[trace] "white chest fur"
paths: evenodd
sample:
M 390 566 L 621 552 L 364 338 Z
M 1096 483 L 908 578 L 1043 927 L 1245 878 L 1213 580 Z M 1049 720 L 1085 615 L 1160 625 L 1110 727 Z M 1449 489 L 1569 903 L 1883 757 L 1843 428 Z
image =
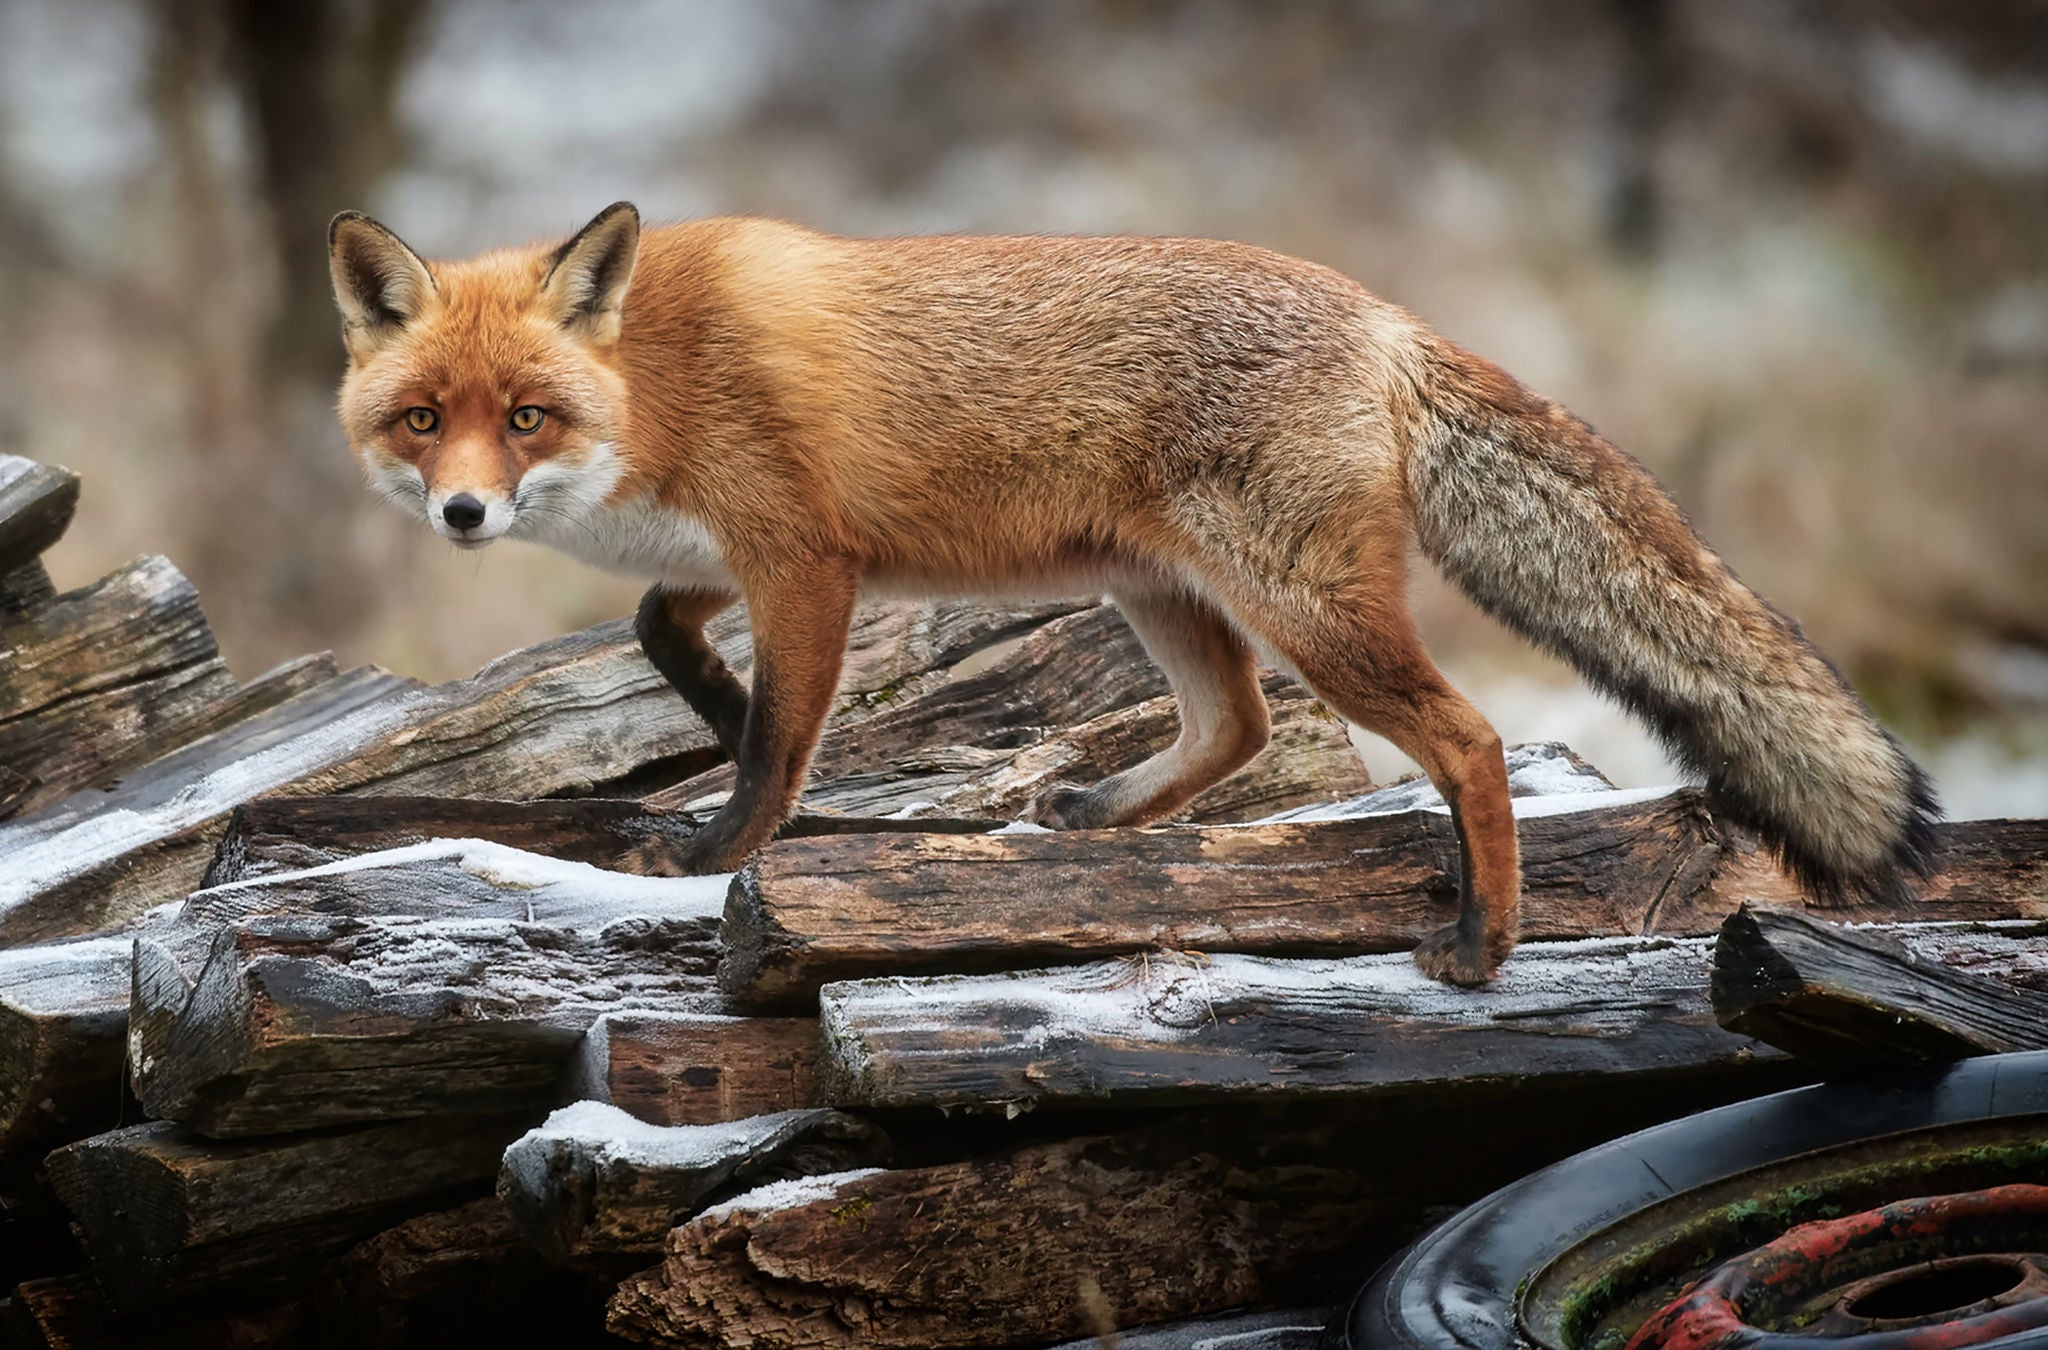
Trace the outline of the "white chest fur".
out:
M 532 538 L 604 570 L 624 575 L 678 582 L 731 585 L 734 581 L 716 542 L 698 519 L 657 505 L 643 498 L 611 506 L 597 507 L 575 518 L 540 521 Z

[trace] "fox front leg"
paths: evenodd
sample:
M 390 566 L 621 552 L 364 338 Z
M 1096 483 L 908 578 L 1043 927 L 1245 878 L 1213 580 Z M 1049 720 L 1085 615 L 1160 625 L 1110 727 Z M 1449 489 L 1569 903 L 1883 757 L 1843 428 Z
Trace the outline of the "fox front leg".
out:
M 736 756 L 737 781 L 731 796 L 698 833 L 682 843 L 651 839 L 626 858 L 624 869 L 651 875 L 696 875 L 734 870 L 745 857 L 770 839 L 800 796 L 808 763 L 836 694 L 856 593 L 856 580 L 850 567 L 820 564 L 788 570 L 789 581 L 748 591 L 754 650 L 754 680 Z
M 741 755 L 748 703 L 747 693 L 703 633 L 703 625 L 738 599 L 736 592 L 719 589 L 670 589 L 657 584 L 644 595 L 636 615 L 635 630 L 645 655 L 671 686 L 710 727 L 729 757 L 736 759 Z

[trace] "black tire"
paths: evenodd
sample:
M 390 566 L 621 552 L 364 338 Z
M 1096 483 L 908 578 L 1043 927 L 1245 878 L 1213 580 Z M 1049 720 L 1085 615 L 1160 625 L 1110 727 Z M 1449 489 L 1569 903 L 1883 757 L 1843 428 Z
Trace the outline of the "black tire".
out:
M 1899 1132 L 1967 1122 L 2039 1115 L 2048 1138 L 2048 1051 L 1969 1059 L 1936 1073 L 1893 1080 L 1827 1084 L 1781 1092 L 1653 1127 L 1560 1161 L 1474 1203 L 1380 1267 L 1324 1336 L 1324 1350 L 1528 1350 L 1517 1321 L 1517 1292 L 1555 1257 L 1631 1213 L 1682 1193 L 1791 1156 Z M 2001 1350 L 2037 1344 L 2030 1334 L 1998 1342 Z

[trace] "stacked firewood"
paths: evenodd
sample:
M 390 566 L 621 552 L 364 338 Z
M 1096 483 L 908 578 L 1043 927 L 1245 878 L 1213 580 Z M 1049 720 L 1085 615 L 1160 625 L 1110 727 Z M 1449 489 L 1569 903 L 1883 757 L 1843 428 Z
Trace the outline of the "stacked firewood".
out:
M 1422 980 L 1404 951 L 1453 910 L 1458 847 L 1426 782 L 1370 790 L 1341 725 L 1276 676 L 1274 746 L 1171 827 L 1051 835 L 1016 823 L 1044 788 L 1122 768 L 1177 734 L 1166 686 L 1114 612 L 1092 605 L 864 609 L 803 813 L 735 877 L 652 879 L 611 870 L 650 835 L 686 836 L 732 782 L 716 743 L 614 623 L 507 657 L 466 680 L 430 687 L 313 658 L 240 686 L 225 672 L 190 587 L 161 559 L 58 596 L 35 560 L 68 521 L 77 483 L 58 469 L 0 458 L 0 1054 L 0 1058 L 0 1229 L 13 1327 L 27 1343 L 65 1346 L 648 1342 L 695 1346 L 1036 1345 L 1182 1318 L 1227 1316 L 1231 1327 L 1301 1327 L 1429 1218 L 1558 1155 L 1637 1125 L 1794 1081 L 1808 1070 L 1755 1037 L 1819 1025 L 1853 1049 L 1858 1018 L 1798 964 L 1861 978 L 1887 958 L 1941 973 L 1917 1012 L 1930 1058 L 2023 1044 L 2048 973 L 2048 825 L 2013 821 L 1947 826 L 1946 865 L 1914 910 L 1829 913 L 1874 924 L 1845 955 L 1745 902 L 1797 906 L 1792 884 L 1695 792 L 1621 793 L 1561 746 L 1520 747 L 1510 756 L 1527 874 L 1523 948 L 1489 991 L 1455 992 Z M 713 632 L 730 665 L 748 661 L 743 614 Z

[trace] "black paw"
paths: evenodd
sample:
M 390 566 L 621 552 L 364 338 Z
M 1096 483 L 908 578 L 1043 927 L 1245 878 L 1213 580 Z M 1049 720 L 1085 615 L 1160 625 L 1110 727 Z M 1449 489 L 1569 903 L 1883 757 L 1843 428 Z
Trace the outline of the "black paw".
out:
M 707 850 L 694 847 L 694 841 L 679 842 L 654 835 L 624 854 L 614 865 L 613 870 L 641 876 L 681 877 L 711 874 L 731 870 Z

